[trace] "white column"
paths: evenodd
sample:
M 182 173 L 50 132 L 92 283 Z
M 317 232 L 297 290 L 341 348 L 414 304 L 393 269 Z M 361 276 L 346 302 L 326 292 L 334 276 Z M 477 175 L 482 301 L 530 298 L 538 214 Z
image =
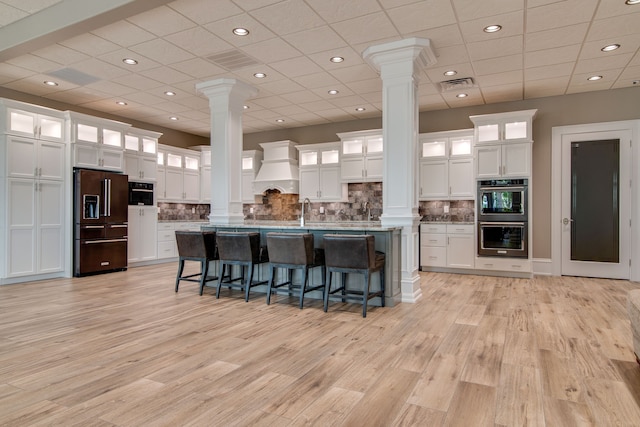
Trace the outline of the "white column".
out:
M 383 130 L 384 152 L 383 185 L 383 212 L 381 220 L 383 226 L 397 226 L 402 228 L 401 249 L 401 302 L 416 302 L 421 296 L 418 253 L 419 249 L 418 174 L 418 135 L 419 131 L 418 76 L 420 69 L 437 61 L 428 39 L 411 38 L 402 40 L 369 47 L 363 53 L 363 58 L 380 72 L 383 85 Z
M 241 168 L 243 144 L 242 119 L 243 105 L 246 100 L 257 95 L 258 89 L 234 79 L 222 78 L 197 84 L 195 89 L 208 97 L 211 115 L 211 204 L 210 223 L 226 225 L 243 223 L 244 218 L 243 213 L 241 184 L 242 174 Z

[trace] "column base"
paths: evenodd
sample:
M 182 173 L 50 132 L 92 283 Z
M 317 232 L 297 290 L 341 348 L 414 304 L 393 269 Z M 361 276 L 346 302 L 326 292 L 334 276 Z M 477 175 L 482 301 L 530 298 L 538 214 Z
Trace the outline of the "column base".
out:
M 419 274 L 414 275 L 416 276 L 401 279 L 401 302 L 406 303 L 414 303 L 418 301 L 422 296 L 420 284 L 420 278 Z

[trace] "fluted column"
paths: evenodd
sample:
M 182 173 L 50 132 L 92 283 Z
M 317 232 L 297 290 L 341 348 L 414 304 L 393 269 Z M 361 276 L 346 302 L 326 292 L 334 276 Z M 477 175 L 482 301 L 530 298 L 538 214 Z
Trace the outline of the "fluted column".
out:
M 418 195 L 418 152 L 419 114 L 418 93 L 419 73 L 422 68 L 435 63 L 436 58 L 428 39 L 410 38 L 402 40 L 369 47 L 363 52 L 363 58 L 380 72 L 383 89 L 383 130 L 384 152 L 383 185 L 383 212 L 381 220 L 383 226 L 395 226 L 402 227 L 401 253 L 401 302 L 416 302 L 421 296 L 419 269 L 419 232 Z
M 243 146 L 242 117 L 244 101 L 257 95 L 257 89 L 238 80 L 224 78 L 198 83 L 195 89 L 209 98 L 211 121 L 211 202 L 210 224 L 238 224 L 243 222 L 241 181 L 242 177 L 241 162 Z

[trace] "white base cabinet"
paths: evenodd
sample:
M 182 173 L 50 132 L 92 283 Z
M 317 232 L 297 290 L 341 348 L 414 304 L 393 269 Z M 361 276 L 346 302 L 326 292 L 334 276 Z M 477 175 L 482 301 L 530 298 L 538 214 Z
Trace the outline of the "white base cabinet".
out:
M 128 214 L 128 263 L 155 260 L 157 257 L 157 245 L 156 241 L 157 233 L 157 208 L 154 206 L 130 206 Z
M 157 258 L 169 260 L 178 257 L 178 252 L 175 234 L 175 230 L 199 231 L 204 222 L 159 222 L 157 228 Z
M 421 224 L 420 229 L 420 266 L 426 269 L 430 267 L 458 269 L 473 269 L 475 264 L 475 250 L 474 225 L 470 224 Z

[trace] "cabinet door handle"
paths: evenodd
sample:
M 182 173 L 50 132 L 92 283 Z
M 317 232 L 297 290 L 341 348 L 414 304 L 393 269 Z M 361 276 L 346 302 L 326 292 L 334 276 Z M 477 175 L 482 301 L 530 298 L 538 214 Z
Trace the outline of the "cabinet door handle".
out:
M 34 176 L 38 176 L 38 168 L 36 168 L 38 167 L 34 168 Z

